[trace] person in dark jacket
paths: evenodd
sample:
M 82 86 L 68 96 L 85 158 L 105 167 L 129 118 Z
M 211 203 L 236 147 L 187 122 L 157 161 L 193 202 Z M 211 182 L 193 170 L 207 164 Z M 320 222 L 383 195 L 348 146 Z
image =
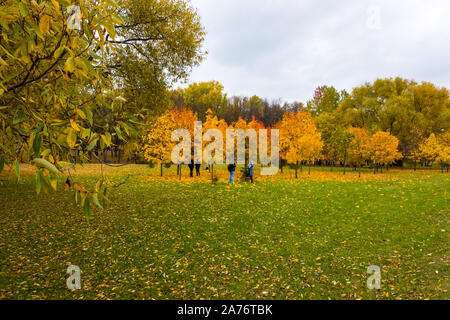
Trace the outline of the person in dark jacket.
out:
M 195 164 L 196 176 L 199 177 L 200 177 L 200 172 L 201 164 L 197 163 L 199 164 Z
M 232 184 L 233 184 L 234 180 L 236 165 L 234 163 L 230 163 L 228 166 L 228 170 L 230 174 L 229 183 Z
M 190 170 L 190 177 L 193 177 L 194 163 L 193 159 L 192 161 L 191 159 L 191 163 L 188 164 L 188 166 Z

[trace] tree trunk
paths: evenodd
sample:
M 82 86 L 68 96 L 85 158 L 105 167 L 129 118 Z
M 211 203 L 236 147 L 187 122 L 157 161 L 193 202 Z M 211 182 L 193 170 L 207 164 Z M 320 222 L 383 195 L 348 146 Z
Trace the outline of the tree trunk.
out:
M 298 179 L 298 161 L 296 162 L 295 171 L 295 178 Z
M 161 161 L 160 168 L 160 175 L 162 178 L 163 174 L 163 164 Z
M 310 176 L 311 172 L 311 163 L 309 163 L 309 168 L 308 173 Z
M 346 172 L 346 161 L 344 158 L 344 164 L 343 162 L 344 168 L 343 173 L 345 176 Z
M 179 180 L 181 180 L 181 176 L 182 166 L 180 163 L 179 168 Z
M 414 164 L 414 171 L 416 171 L 416 165 L 417 163 L 415 159 Z
M 361 163 L 359 163 L 358 176 L 360 179 L 361 175 Z

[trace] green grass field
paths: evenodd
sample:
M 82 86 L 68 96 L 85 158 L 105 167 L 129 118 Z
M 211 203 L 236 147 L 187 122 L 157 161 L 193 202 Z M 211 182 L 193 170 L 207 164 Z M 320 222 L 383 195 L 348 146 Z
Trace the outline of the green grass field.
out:
M 157 178 L 159 169 L 141 165 L 133 165 L 117 169 L 108 168 L 107 173 L 114 182 L 130 174 L 129 182 L 109 193 L 113 202 L 105 210 L 93 209 L 89 225 L 80 207 L 75 206 L 72 193 L 62 191 L 62 178 L 58 192 L 36 195 L 31 169 L 24 168 L 23 176 L 17 185 L 3 174 L 0 184 L 0 299 L 330 299 L 448 299 L 449 253 L 449 175 L 436 172 L 402 172 L 392 171 L 375 176 L 367 171 L 360 180 L 353 171 L 344 177 L 340 174 L 314 170 L 310 177 L 304 167 L 301 179 L 294 180 L 290 169 L 275 178 L 258 179 L 254 185 L 239 181 L 233 186 L 226 185 L 226 171 L 218 171 L 219 181 L 214 186 L 206 178 L 189 179 L 185 168 L 180 183 L 171 167 L 168 178 Z M 66 267 L 73 263 L 81 268 L 81 291 L 69 292 L 66 286 Z M 371 265 L 381 266 L 382 289 L 372 291 L 367 288 L 367 268 Z M 75 173 L 75 178 L 92 187 L 98 178 L 99 166 L 91 165 Z

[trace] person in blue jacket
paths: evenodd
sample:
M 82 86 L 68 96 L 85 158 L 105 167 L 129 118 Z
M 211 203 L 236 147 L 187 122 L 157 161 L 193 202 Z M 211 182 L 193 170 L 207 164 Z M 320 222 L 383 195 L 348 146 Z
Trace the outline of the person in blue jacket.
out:
M 248 176 L 250 177 L 251 181 L 251 183 L 253 183 L 254 167 L 254 166 L 253 162 L 250 162 L 249 166 L 248 164 Z
M 232 184 L 233 184 L 234 180 L 234 178 L 236 166 L 234 163 L 230 163 L 229 165 L 228 163 L 228 170 L 230 174 L 229 183 Z

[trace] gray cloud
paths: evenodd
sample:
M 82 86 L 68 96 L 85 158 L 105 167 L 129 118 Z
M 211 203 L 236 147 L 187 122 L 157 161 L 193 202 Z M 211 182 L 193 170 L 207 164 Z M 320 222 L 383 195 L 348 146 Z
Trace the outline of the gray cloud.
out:
M 209 53 L 207 59 L 192 74 L 188 82 L 217 80 L 223 84 L 228 95 L 257 95 L 271 99 L 276 98 L 291 101 L 305 101 L 311 98 L 315 87 L 325 84 L 348 90 L 379 77 L 392 77 L 399 76 L 421 81 L 431 81 L 440 86 L 450 87 L 450 2 L 446 0 L 416 1 L 412 0 L 376 1 L 347 0 L 343 1 L 319 0 L 282 0 L 272 1 L 250 0 L 193 0 L 192 5 L 197 8 L 207 32 L 205 48 Z M 379 28 L 373 28 L 376 24 L 370 16 L 372 7 L 379 8 Z

